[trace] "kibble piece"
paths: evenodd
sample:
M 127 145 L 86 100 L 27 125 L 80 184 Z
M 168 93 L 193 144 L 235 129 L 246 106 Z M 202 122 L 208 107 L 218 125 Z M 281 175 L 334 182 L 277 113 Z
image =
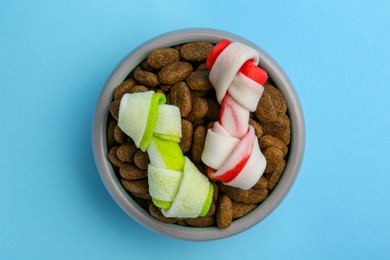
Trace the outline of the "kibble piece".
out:
M 270 135 L 264 135 L 259 139 L 259 143 L 261 150 L 265 150 L 267 147 L 272 146 L 279 148 L 283 153 L 283 157 L 284 155 L 285 157 L 288 152 L 288 148 L 287 145 L 280 140 Z
M 258 180 L 258 182 L 251 188 L 256 189 L 263 189 L 267 188 L 268 182 L 268 181 L 264 175 Z
M 180 56 L 178 51 L 174 48 L 170 48 L 162 47 L 163 48 L 158 48 L 152 51 L 147 58 L 147 63 L 152 67 L 155 69 L 160 69 L 165 65 L 177 62 L 180 60 Z
M 215 218 L 212 216 L 204 216 L 206 217 L 189 218 L 185 219 L 185 222 L 189 225 L 195 227 L 209 227 L 215 225 Z
M 119 111 L 120 103 L 120 99 L 116 99 L 118 100 L 115 100 L 111 103 L 110 108 L 110 112 L 113 117 L 117 120 L 118 120 Z
M 255 120 L 251 118 L 249 120 L 249 125 L 251 125 L 254 129 L 256 137 L 259 138 L 263 135 L 263 130 L 260 124 Z
M 153 72 L 154 70 L 154 68 L 150 66 L 150 65 L 147 61 L 143 61 L 140 66 L 143 71 Z
M 148 155 L 146 152 L 142 152 L 141 150 L 137 150 L 134 157 L 134 162 L 137 167 L 143 170 L 147 170 L 150 162 Z
M 186 83 L 184 82 L 177 82 L 172 88 L 170 93 L 168 97 L 169 104 L 175 105 L 175 106 L 179 107 L 181 117 L 187 117 L 191 111 L 192 109 L 192 100 L 191 93 Z
M 210 206 L 209 210 L 205 217 L 209 217 L 215 214 L 216 210 L 216 202 L 213 201 Z
M 136 193 L 134 192 L 130 192 L 131 195 L 140 199 L 149 200 L 151 200 L 151 197 L 149 193 L 147 192 Z
M 145 170 L 139 169 L 138 167 L 131 163 L 127 163 L 120 167 L 119 172 L 121 177 L 125 179 L 135 180 L 147 178 L 147 171 Z
M 127 136 L 119 127 L 117 124 L 114 129 L 114 138 L 118 144 L 122 144 L 126 142 L 128 137 Z
M 194 62 L 201 62 L 206 60 L 213 47 L 213 45 L 209 42 L 191 42 L 193 43 L 188 43 L 183 45 L 180 50 L 180 56 L 185 60 L 191 61 Z
M 134 157 L 137 151 L 137 148 L 133 141 L 129 141 L 124 143 L 118 148 L 117 153 L 117 155 L 120 160 L 124 162 L 132 162 L 134 161 Z
M 174 84 L 181 81 L 184 81 L 187 77 L 193 70 L 193 68 L 191 64 L 186 62 L 182 62 L 181 61 L 173 63 L 163 66 L 157 75 L 160 82 L 164 84 Z
M 111 162 L 114 166 L 119 167 L 123 166 L 126 163 L 124 163 L 120 160 L 119 159 L 117 156 L 117 150 L 119 146 L 115 146 L 111 148 L 109 152 L 108 157 Z
M 141 85 L 136 85 L 138 86 L 133 87 L 130 92 L 131 93 L 136 93 L 147 92 L 148 90 L 149 89 L 145 86 Z
M 207 91 L 212 89 L 213 87 L 209 79 L 209 73 L 206 69 L 206 71 L 195 71 L 189 74 L 186 80 L 186 81 L 188 85 L 192 90 L 199 91 Z
M 233 219 L 236 219 L 246 215 L 257 207 L 258 205 L 257 203 L 247 204 L 249 203 L 236 202 L 234 201 L 232 202 L 233 206 Z
M 206 135 L 206 129 L 204 126 L 200 125 L 196 127 L 193 134 L 193 143 L 191 151 L 192 158 L 194 163 L 198 163 L 201 162 L 201 156 L 203 152 Z
M 185 153 L 189 151 L 191 147 L 192 143 L 193 129 L 192 123 L 190 121 L 183 119 L 181 121 L 182 132 L 182 136 L 181 140 L 179 144 L 181 148 L 183 153 Z
M 220 116 L 220 112 L 221 106 L 216 100 L 215 98 L 206 98 L 208 105 L 208 110 L 206 115 L 206 119 L 210 120 L 211 121 L 218 121 Z
M 208 103 L 206 99 L 197 97 L 193 97 L 192 100 L 192 109 L 190 113 L 187 118 L 190 121 L 194 123 L 194 121 L 202 118 L 206 116 L 208 111 Z
M 278 182 L 279 182 L 281 176 L 284 170 L 286 165 L 286 161 L 285 160 L 281 160 L 276 167 L 274 171 L 270 173 L 266 173 L 266 177 L 268 181 L 267 189 L 269 190 L 273 190 Z
M 159 83 L 159 81 L 157 77 L 154 73 L 146 71 L 143 71 L 140 67 L 136 67 L 134 71 L 134 77 L 137 82 L 148 87 L 154 87 L 158 85 Z
M 265 173 L 269 173 L 275 170 L 278 164 L 283 158 L 283 153 L 279 148 L 272 146 L 268 147 L 263 151 L 263 154 L 266 159 L 267 165 L 266 163 Z
M 147 193 L 149 192 L 149 188 L 147 179 L 135 180 L 121 179 L 121 182 L 124 188 L 128 191 L 132 193 L 140 194 L 143 193 Z
M 279 116 L 276 120 L 270 123 L 264 124 L 263 127 L 264 134 L 272 135 L 273 136 L 278 139 L 279 139 L 287 145 L 290 143 L 291 134 L 291 130 L 290 121 L 287 115 L 283 114 L 283 115 Z
M 223 195 L 219 198 L 219 202 L 217 208 L 216 214 L 216 218 L 217 226 L 220 228 L 225 228 L 229 227 L 232 222 L 233 218 L 233 206 L 232 201 L 227 195 Z
M 146 210 L 148 210 L 150 203 L 149 204 L 150 200 L 146 199 L 143 199 L 133 196 L 133 200 L 139 205 Z
M 130 93 L 132 88 L 139 84 L 132 78 L 129 79 L 124 81 L 119 85 L 119 86 L 115 88 L 114 93 L 114 100 L 121 99 L 124 94 L 126 93 Z
M 274 121 L 282 114 L 286 113 L 287 109 L 287 104 L 285 99 L 281 92 L 272 85 L 268 85 L 265 89 L 263 94 L 258 104 L 255 114 L 258 119 L 261 123 L 269 123 Z
M 219 192 L 219 188 L 218 184 L 214 183 L 212 183 L 214 191 L 213 196 L 213 202 L 216 203 L 218 199 Z
M 249 195 L 249 191 L 238 188 L 221 184 L 220 186 L 221 190 L 233 200 L 236 201 L 241 202 L 245 202 Z
M 248 189 L 249 193 L 247 199 L 243 202 L 246 203 L 250 203 L 248 204 L 256 203 L 260 203 L 266 199 L 268 195 L 268 191 L 267 188 L 259 189 L 255 189 L 251 188 L 249 191 Z
M 110 118 L 108 121 L 107 126 L 107 146 L 110 147 L 111 147 L 117 144 L 114 137 L 114 130 L 117 123 L 114 119 Z
M 206 63 L 202 63 L 199 65 L 198 66 L 196 69 L 198 71 L 202 71 L 207 70 Z
M 168 218 L 164 216 L 161 212 L 154 204 L 150 204 L 149 207 L 149 211 L 152 216 L 164 223 L 171 224 L 176 223 L 177 219 L 175 218 Z

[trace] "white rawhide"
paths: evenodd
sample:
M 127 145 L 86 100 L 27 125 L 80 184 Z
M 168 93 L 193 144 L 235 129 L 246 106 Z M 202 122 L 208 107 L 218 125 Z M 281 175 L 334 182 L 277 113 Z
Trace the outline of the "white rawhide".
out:
M 266 75 L 264 71 L 257 66 L 259 60 L 259 55 L 256 50 L 237 42 L 233 42 L 228 44 L 218 55 L 211 66 L 209 79 L 215 88 L 218 102 L 222 105 L 221 109 L 219 122 L 215 122 L 213 128 L 209 129 L 206 137 L 202 160 L 209 168 L 209 177 L 222 181 L 224 184 L 247 190 L 254 186 L 262 176 L 266 166 L 266 160 L 259 148 L 258 139 L 255 135 L 253 127 L 249 125 L 250 112 L 255 111 L 264 89 L 257 79 L 250 78 L 258 71 Z M 247 70 L 241 71 L 242 67 L 248 61 L 256 66 L 251 66 L 249 74 Z M 212 51 L 209 57 L 215 55 Z

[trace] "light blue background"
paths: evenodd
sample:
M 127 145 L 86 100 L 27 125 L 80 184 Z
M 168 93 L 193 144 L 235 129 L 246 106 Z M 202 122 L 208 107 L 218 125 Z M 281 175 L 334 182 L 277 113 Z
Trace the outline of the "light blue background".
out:
M 389 165 L 390 91 L 390 1 L 349 1 L 345 0 L 315 1 L 129 1 L 121 0 L 99 1 L 32 1 L 0 0 L 0 259 L 139 259 L 208 259 L 212 257 L 216 259 L 390 259 L 390 169 Z M 250 230 L 230 238 L 209 242 L 192 242 L 173 239 L 149 231 L 132 220 L 114 203 L 100 180 L 93 158 L 91 144 L 91 130 L 95 106 L 102 88 L 114 68 L 127 53 L 150 38 L 169 31 L 189 27 L 207 27 L 225 30 L 238 34 L 256 43 L 277 60 L 289 76 L 301 100 L 306 121 L 307 141 L 303 165 L 293 188 L 281 205 L 270 216 Z

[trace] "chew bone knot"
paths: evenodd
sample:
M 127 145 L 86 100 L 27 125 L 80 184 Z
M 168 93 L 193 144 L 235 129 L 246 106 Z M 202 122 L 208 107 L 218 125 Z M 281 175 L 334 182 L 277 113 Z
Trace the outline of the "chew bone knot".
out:
M 207 214 L 211 204 L 213 193 L 213 187 L 208 180 L 182 152 L 179 143 L 182 135 L 181 130 L 181 118 L 179 109 L 175 106 L 166 104 L 166 98 L 163 94 L 151 91 L 139 93 L 126 94 L 122 97 L 119 110 L 118 125 L 122 131 L 132 138 L 137 147 L 148 154 L 150 161 L 148 168 L 148 178 L 149 192 L 155 205 L 161 209 L 165 217 L 182 217 L 193 218 Z
M 250 112 L 255 111 L 264 90 L 263 86 L 268 77 L 267 73 L 258 66 L 259 58 L 258 52 L 252 48 L 238 42 L 232 42 L 228 40 L 222 40 L 213 48 L 206 61 L 206 67 L 210 71 L 209 78 L 215 89 L 218 102 L 221 104 L 220 118 L 207 133 L 204 150 L 202 156 L 202 160 L 209 168 L 208 173 L 209 177 L 221 181 L 227 185 L 247 190 L 254 186 L 263 174 L 266 166 L 266 160 L 260 150 L 257 137 L 255 136 L 254 129 L 249 123 Z

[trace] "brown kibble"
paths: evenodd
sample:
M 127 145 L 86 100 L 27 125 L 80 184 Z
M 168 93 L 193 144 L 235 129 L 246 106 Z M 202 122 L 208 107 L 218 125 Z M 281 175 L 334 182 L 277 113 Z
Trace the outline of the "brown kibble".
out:
M 185 60 L 196 62 L 202 62 L 206 60 L 213 47 L 212 43 L 206 42 L 191 42 L 193 43 L 188 43 L 183 45 L 180 50 L 180 56 Z
M 193 129 L 192 123 L 190 121 L 183 119 L 181 121 L 182 132 L 182 136 L 181 140 L 179 144 L 181 148 L 183 153 L 185 153 L 189 151 L 191 147 L 192 143 Z
M 216 202 L 212 201 L 214 202 L 211 203 L 208 213 L 204 216 L 207 217 L 214 215 L 216 210 Z
M 116 99 L 118 100 L 115 100 L 111 103 L 110 108 L 110 112 L 113 117 L 117 120 L 118 120 L 119 111 L 120 105 L 120 99 Z
M 188 225 L 195 227 L 209 227 L 215 225 L 215 218 L 212 216 L 208 216 L 203 217 L 191 218 L 186 218 L 185 221 Z
M 137 198 L 146 200 L 150 200 L 152 199 L 149 193 L 150 192 L 142 192 L 140 193 L 130 192 L 131 195 Z
M 270 190 L 270 191 L 274 189 L 276 185 L 279 181 L 282 174 L 284 170 L 286 165 L 286 161 L 285 160 L 281 160 L 277 165 L 274 171 L 270 173 L 266 173 L 266 177 L 268 181 L 267 189 Z
M 121 182 L 124 188 L 128 191 L 132 193 L 139 194 L 143 193 L 147 193 L 149 192 L 149 188 L 147 179 L 135 180 L 121 179 Z
M 133 141 L 129 141 L 124 143 L 119 147 L 117 151 L 117 155 L 120 160 L 124 162 L 133 162 L 134 160 L 133 161 L 134 156 L 137 151 L 137 148 Z
M 186 82 L 191 89 L 197 91 L 207 91 L 212 89 L 213 87 L 209 79 L 209 73 L 206 69 L 205 71 L 195 71 L 189 74 L 186 80 Z
M 225 185 L 221 183 L 220 187 L 222 191 L 232 199 L 232 200 L 240 202 L 245 202 L 247 199 L 249 195 L 249 194 L 248 190 L 244 190 L 239 188 L 234 187 Z
M 206 99 L 197 97 L 193 97 L 192 100 L 192 109 L 190 113 L 187 118 L 190 121 L 194 123 L 194 121 L 202 118 L 206 116 L 208 111 L 208 103 Z
M 178 107 L 180 111 L 181 117 L 187 117 L 190 113 L 192 109 L 192 100 L 191 93 L 186 83 L 184 82 L 178 82 L 171 88 L 171 92 L 168 96 L 169 103 Z
M 220 112 L 221 106 L 216 100 L 215 98 L 206 98 L 208 105 L 208 110 L 206 115 L 206 119 L 210 120 L 211 121 L 218 121 L 220 116 Z
M 214 202 L 216 203 L 218 199 L 219 192 L 219 188 L 218 184 L 214 183 L 212 183 L 214 191 L 213 196 L 213 202 Z
M 161 212 L 154 204 L 150 204 L 149 207 L 149 211 L 152 216 L 164 223 L 171 224 L 176 223 L 177 219 L 175 218 L 168 218 L 164 216 Z
M 149 89 L 145 86 L 141 85 L 136 85 L 138 86 L 133 87 L 130 92 L 131 93 L 136 93 L 147 92 L 148 90 Z
M 258 137 L 256 138 L 260 138 L 263 134 L 263 130 L 260 124 L 255 120 L 251 118 L 249 120 L 249 125 L 250 125 L 254 128 L 255 134 Z
M 265 178 L 264 174 L 252 188 L 253 189 L 263 189 L 267 188 L 268 182 L 269 181 Z
M 119 147 L 120 146 L 115 146 L 111 148 L 109 152 L 108 157 L 111 162 L 114 166 L 119 167 L 123 166 L 124 164 L 117 156 L 117 150 Z
M 153 73 L 152 72 L 144 71 L 139 67 L 136 67 L 134 71 L 134 77 L 137 82 L 148 87 L 154 87 L 158 85 L 159 83 L 158 77 Z
M 114 130 L 117 123 L 114 119 L 110 118 L 108 121 L 107 126 L 107 146 L 110 148 L 115 145 L 117 144 L 114 137 Z
M 202 71 L 207 70 L 206 63 L 202 63 L 199 65 L 198 66 L 196 69 L 196 71 Z
M 187 226 L 187 224 L 185 220 L 183 219 L 178 219 L 176 223 L 176 225 L 185 226 Z
M 236 219 L 246 215 L 253 210 L 259 205 L 256 203 L 249 204 L 240 202 L 232 201 L 233 207 L 233 219 Z
M 154 70 L 154 68 L 150 66 L 148 62 L 147 61 L 143 61 L 140 66 L 143 71 L 153 72 Z
M 206 129 L 204 126 L 200 125 L 196 127 L 193 134 L 193 139 L 191 153 L 193 161 L 194 162 L 196 163 L 201 162 L 201 156 L 203 152 L 205 139 L 206 137 Z
M 216 218 L 217 226 L 220 228 L 225 228 L 229 227 L 232 222 L 233 218 L 233 206 L 232 201 L 228 196 L 224 194 L 225 195 L 220 196 L 218 206 L 217 205 Z
M 115 88 L 114 93 L 114 100 L 121 99 L 123 95 L 127 93 L 131 93 L 131 89 L 137 85 L 138 85 L 136 81 L 132 78 L 129 79 L 124 81 L 123 81 L 119 86 Z
M 148 210 L 150 204 L 150 200 L 148 199 L 142 199 L 138 197 L 134 196 L 133 195 L 133 200 L 143 208 L 143 209 Z
M 135 152 L 134 161 L 135 165 L 140 169 L 145 170 L 147 170 L 150 162 L 148 155 L 146 152 L 142 152 L 141 150 L 137 150 L 136 154 Z
M 248 204 L 256 203 L 260 203 L 266 199 L 268 195 L 268 191 L 267 188 L 260 189 L 256 189 L 250 188 L 252 189 L 248 190 L 249 193 L 247 199 L 243 202 L 246 203 L 250 203 Z
M 261 150 L 265 150 L 267 147 L 272 146 L 279 148 L 283 153 L 283 158 L 288 153 L 288 149 L 287 145 L 280 140 L 270 135 L 263 135 L 259 140 L 259 142 Z
M 279 148 L 272 146 L 268 146 L 263 152 L 263 154 L 266 159 L 266 164 L 265 173 L 269 173 L 275 170 L 277 165 L 283 158 L 283 153 Z
M 168 92 L 170 91 L 173 86 L 174 85 L 172 85 L 162 84 L 164 85 L 160 85 L 161 90 Z
M 174 84 L 181 81 L 184 81 L 190 73 L 191 73 L 193 69 L 191 64 L 186 62 L 176 62 L 163 66 L 157 75 L 160 82 L 164 84 Z
M 173 63 L 178 62 L 180 59 L 179 51 L 173 48 L 169 48 L 163 47 L 164 48 L 159 48 L 155 49 L 151 52 L 147 58 L 147 63 L 152 67 L 159 70 L 160 69 L 164 66 Z
M 286 113 L 287 109 L 287 104 L 285 99 L 282 93 L 272 85 L 268 85 L 265 89 L 263 94 L 256 109 L 255 114 L 258 119 L 261 123 L 269 123 L 274 121 L 281 115 Z
M 271 135 L 278 139 L 279 139 L 287 145 L 290 143 L 291 134 L 291 130 L 290 121 L 287 115 L 283 114 L 284 115 L 279 116 L 276 120 L 270 123 L 264 124 L 263 127 L 264 134 Z
M 122 144 L 126 142 L 128 137 L 127 136 L 120 128 L 117 124 L 114 129 L 114 138 L 118 144 Z
M 120 176 L 125 179 L 134 180 L 142 179 L 147 178 L 147 171 L 145 170 L 139 169 L 138 167 L 131 163 L 127 163 L 127 164 L 122 165 L 119 170 Z

